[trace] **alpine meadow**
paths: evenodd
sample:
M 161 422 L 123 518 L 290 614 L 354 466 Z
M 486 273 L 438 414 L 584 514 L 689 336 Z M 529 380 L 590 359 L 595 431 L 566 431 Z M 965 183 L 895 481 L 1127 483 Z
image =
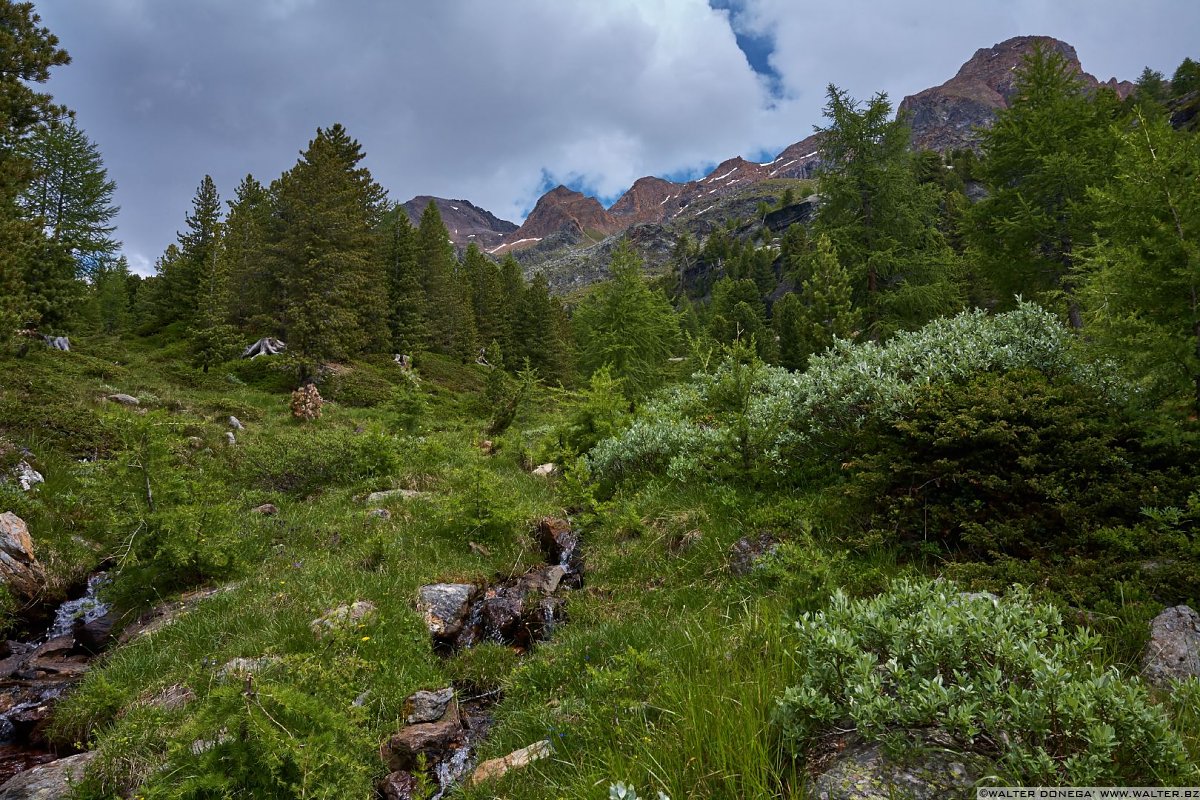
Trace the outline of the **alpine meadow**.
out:
M 979 787 L 1200 787 L 1200 62 L 1103 82 L 1085 71 L 1073 46 L 1050 36 L 1018 36 L 978 50 L 948 82 L 894 101 L 827 84 L 819 123 L 787 148 L 644 177 L 616 194 L 549 172 L 518 224 L 468 201 L 421 194 L 401 203 L 373 169 L 354 114 L 287 129 L 277 168 L 226 182 L 227 163 L 180 150 L 194 193 L 153 200 L 179 210 L 174 236 L 150 268 L 122 241 L 140 173 L 108 159 L 87 115 L 59 99 L 59 76 L 95 69 L 45 22 L 50 4 L 0 0 L 0 782 L 0 798 L 594 800 L 974 798 Z M 699 3 L 743 49 L 756 41 L 734 4 Z M 321 4 L 270 4 L 282 34 Z M 151 103 L 123 123 L 130 138 L 157 113 Z M 217 129 L 219 119 L 178 137 L 182 149 Z M 503 136 L 480 108 L 478 138 Z M 155 64 L 184 86 L 187 65 Z M 390 81 L 438 81 L 436 69 Z M 262 133 L 238 123 L 248 149 Z

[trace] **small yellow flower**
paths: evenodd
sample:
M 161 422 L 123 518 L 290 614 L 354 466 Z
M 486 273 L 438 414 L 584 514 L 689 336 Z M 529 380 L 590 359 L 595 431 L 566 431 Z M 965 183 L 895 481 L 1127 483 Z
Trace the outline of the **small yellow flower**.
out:
M 365 642 L 370 640 L 371 637 L 369 636 L 363 636 L 361 640 L 361 641 Z

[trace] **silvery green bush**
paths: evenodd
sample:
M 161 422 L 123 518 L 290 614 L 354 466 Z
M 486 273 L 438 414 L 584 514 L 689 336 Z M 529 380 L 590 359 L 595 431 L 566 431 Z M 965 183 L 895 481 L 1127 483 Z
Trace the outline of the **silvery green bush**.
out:
M 1151 702 L 1148 690 L 1138 679 L 1124 679 L 1115 669 L 1099 667 L 1090 657 L 1099 639 L 1083 630 L 1067 631 L 1055 607 L 1033 602 L 1025 589 L 1013 588 L 1005 598 L 965 594 L 946 581 L 896 582 L 888 592 L 869 599 L 851 600 L 838 590 L 826 611 L 803 614 L 795 624 L 798 684 L 787 689 L 776 710 L 785 738 L 798 753 L 825 733 L 855 731 L 868 740 L 907 741 L 952 740 L 952 747 L 986 756 L 997 764 L 1000 779 L 1034 785 L 1177 785 L 1173 782 L 1198 776 L 1165 710 Z
M 1072 334 L 1050 313 L 1032 303 L 1021 302 L 1016 310 L 998 316 L 975 310 L 935 321 L 916 331 L 901 333 L 884 343 L 837 341 L 828 351 L 811 359 L 809 367 L 803 374 L 729 357 L 711 374 L 696 374 L 690 382 L 661 391 L 643 409 L 625 433 L 600 443 L 590 455 L 593 473 L 602 479 L 619 480 L 637 474 L 665 474 L 677 481 L 751 471 L 758 476 L 786 476 L 808 457 L 832 461 L 847 453 L 868 423 L 892 419 L 903 414 L 925 387 L 965 381 L 984 372 L 1030 369 L 1095 388 L 1114 401 L 1122 401 L 1125 391 L 1112 364 L 1085 358 Z

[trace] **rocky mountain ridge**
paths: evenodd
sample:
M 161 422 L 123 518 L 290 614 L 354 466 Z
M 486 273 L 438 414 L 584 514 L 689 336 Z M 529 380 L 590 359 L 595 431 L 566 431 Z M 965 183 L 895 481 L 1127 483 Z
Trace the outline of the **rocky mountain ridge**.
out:
M 498 218 L 490 212 L 462 199 L 448 199 L 424 195 L 419 195 L 401 205 L 414 225 L 418 225 L 422 214 L 431 201 L 437 207 L 451 239 L 457 249 L 464 250 L 473 242 L 485 250 L 494 248 L 502 243 L 505 236 L 519 228 L 515 223 Z
M 1068 43 L 1047 36 L 1018 36 L 979 50 L 961 67 L 954 77 L 939 86 L 929 88 L 903 99 L 897 111 L 911 115 L 913 148 L 944 151 L 973 146 L 977 140 L 976 128 L 989 126 L 999 111 L 1006 108 L 1014 95 L 1016 74 L 1024 59 L 1038 46 L 1061 55 L 1087 88 L 1109 87 L 1123 98 L 1134 90 L 1134 84 L 1112 78 L 1105 82 L 1084 71 L 1075 49 Z

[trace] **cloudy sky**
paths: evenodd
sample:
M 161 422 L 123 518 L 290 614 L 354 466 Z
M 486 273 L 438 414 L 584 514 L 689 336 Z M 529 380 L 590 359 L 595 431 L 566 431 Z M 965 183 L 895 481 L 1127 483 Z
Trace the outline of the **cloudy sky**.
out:
M 1200 5 L 1196 0 L 1145 0 L 1137 5 L 1113 0 L 847 0 L 204 0 L 38 0 L 37 10 L 74 59 L 54 73 L 47 88 L 77 112 L 78 122 L 98 144 L 118 188 L 119 233 L 133 267 L 144 273 L 175 236 L 203 174 L 212 174 L 225 199 L 247 172 L 267 183 L 292 165 L 317 128 L 340 122 L 365 146 L 367 166 L 397 202 L 421 193 L 468 200 L 519 223 L 541 193 L 561 181 L 611 202 L 640 175 L 688 178 L 733 155 L 766 160 L 820 123 L 825 86 L 832 81 L 861 98 L 883 89 L 897 103 L 904 96 L 944 81 L 977 49 L 1023 33 L 1053 35 L 1075 45 L 1085 69 L 1100 77 L 1136 78 L 1146 64 L 1169 75 L 1185 56 L 1199 57 Z

